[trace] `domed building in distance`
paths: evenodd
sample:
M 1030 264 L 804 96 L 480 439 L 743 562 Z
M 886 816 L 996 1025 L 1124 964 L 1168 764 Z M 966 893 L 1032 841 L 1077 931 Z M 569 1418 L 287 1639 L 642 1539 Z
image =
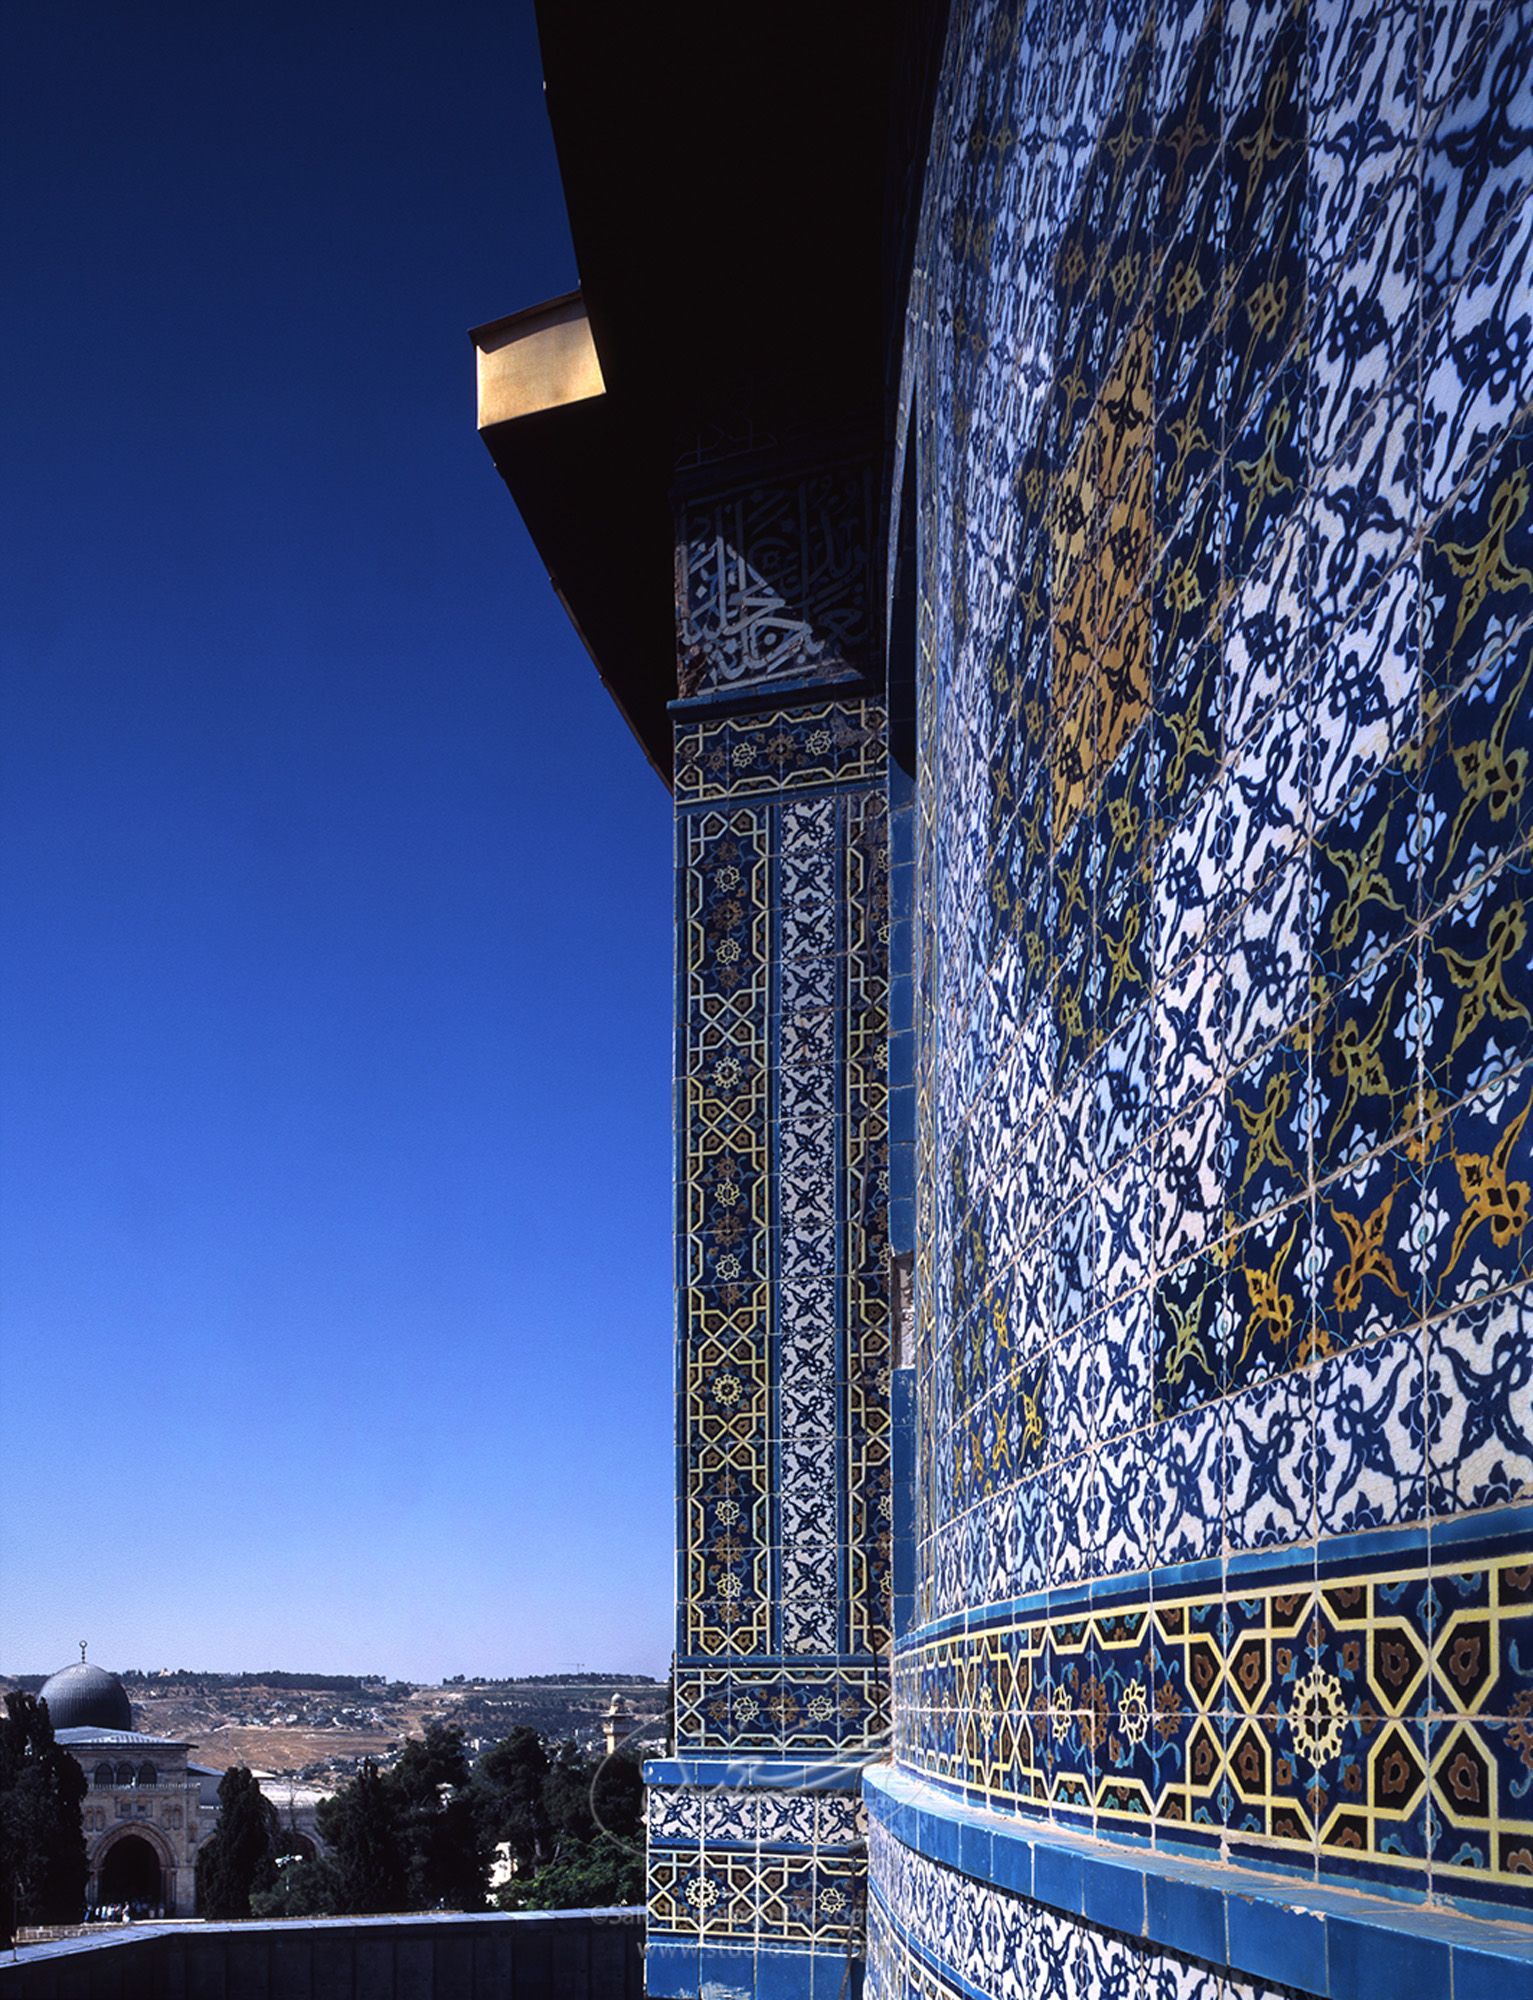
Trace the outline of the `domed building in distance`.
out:
M 89 1869 L 88 1904 L 133 1907 L 139 1914 L 191 1915 L 195 1908 L 195 1856 L 204 1831 L 203 1781 L 208 1774 L 188 1764 L 189 1743 L 134 1731 L 130 1699 L 120 1678 L 87 1661 L 82 1643 L 81 1658 L 52 1675 L 40 1690 L 58 1742 L 82 1767 L 90 1788 L 82 1808 Z M 206 1814 L 206 1830 L 211 1831 L 212 1814 Z
M 40 1698 L 47 1701 L 55 1734 L 66 1729 L 91 1728 L 133 1732 L 131 1704 L 120 1678 L 85 1660 L 82 1646 L 82 1658 L 52 1675 L 43 1686 Z

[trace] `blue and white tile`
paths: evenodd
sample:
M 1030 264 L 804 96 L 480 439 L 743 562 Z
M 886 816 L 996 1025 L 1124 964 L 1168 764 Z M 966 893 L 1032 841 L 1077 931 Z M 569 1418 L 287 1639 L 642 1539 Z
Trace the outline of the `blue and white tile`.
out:
M 1196 1961 L 1184 1960 L 1150 1945 L 1145 1950 L 1143 2000 L 1225 2000 L 1225 1988 L 1221 1973 Z
M 1228 1545 L 1233 1551 L 1287 1545 L 1311 1539 L 1314 1533 L 1315 1432 L 1312 1384 L 1307 1374 L 1281 1377 L 1228 1398 L 1224 1404 L 1225 1522 Z
M 1422 610 L 1419 552 L 1412 551 L 1387 577 L 1363 610 L 1339 630 L 1324 654 L 1314 680 L 1314 730 L 1313 815 L 1317 823 L 1328 820 L 1361 783 L 1415 737 L 1419 728 L 1419 633 Z
M 1091 1519 L 1094 1471 L 1091 1448 L 1064 1459 L 1051 1475 L 1055 1524 L 1053 1580 L 1061 1585 L 1076 1582 L 1096 1573 L 1099 1550 L 1092 1536 Z
M 1417 135 L 1417 12 L 1406 0 L 1386 0 L 1365 11 L 1348 0 L 1310 0 L 1311 83 L 1309 172 L 1311 196 L 1310 237 L 1322 264 L 1327 255 L 1344 254 L 1359 233 L 1367 229 L 1380 201 L 1402 170 Z
M 1227 1195 L 1230 1146 L 1223 1095 L 1211 1094 L 1175 1120 L 1156 1138 L 1156 1226 L 1154 1252 L 1156 1266 L 1163 1269 L 1215 1241 L 1222 1232 Z
M 1150 1468 L 1154 1497 L 1155 1561 L 1161 1566 L 1208 1560 L 1219 1553 L 1222 1544 L 1225 1461 L 1223 1446 L 1223 1413 L 1216 1404 L 1160 1424 L 1153 1433 L 1154 1448 Z
M 1417 278 L 1419 270 L 1419 204 L 1414 177 L 1406 175 L 1380 194 L 1369 213 L 1367 233 L 1357 241 L 1348 260 L 1330 275 L 1316 314 L 1311 379 L 1315 405 L 1312 436 L 1315 466 L 1328 467 L 1384 388 L 1402 377 L 1420 336 Z
M 1429 320 L 1453 288 L 1481 261 L 1506 221 L 1533 189 L 1533 42 L 1525 7 L 1516 3 L 1505 7 L 1465 66 L 1455 89 L 1425 136 L 1422 149 L 1422 266 L 1423 310 Z
M 1155 855 L 1153 882 L 1154 916 L 1154 964 L 1158 977 L 1173 974 L 1206 939 L 1223 918 L 1228 901 L 1229 801 L 1224 783 L 1215 779 L 1170 832 Z
M 1303 1016 L 1308 1002 L 1310 939 L 1310 866 L 1307 850 L 1302 850 L 1279 865 L 1247 905 L 1229 948 L 1228 973 L 1229 1007 L 1225 1055 L 1230 1070 L 1240 1067 Z
M 1156 61 L 1154 65 L 1152 108 L 1154 122 L 1158 124 L 1178 108 L 1197 49 L 1210 19 L 1216 10 L 1215 0 L 1174 0 L 1174 4 L 1158 7 L 1156 14 Z
M 1443 508 L 1533 396 L 1533 292 L 1527 277 L 1533 262 L 1533 199 L 1524 199 L 1509 224 L 1455 293 L 1427 336 L 1422 355 L 1421 504 L 1429 518 Z
M 1241 903 L 1258 891 L 1274 871 L 1301 853 L 1310 800 L 1309 690 L 1305 686 L 1285 696 L 1231 761 L 1230 782 L 1232 841 L 1229 875 L 1233 897 Z
M 1314 1373 L 1318 1531 L 1322 1537 L 1411 1524 L 1424 1518 L 1426 1509 L 1425 1388 L 1422 1335 L 1416 1326 L 1320 1363 Z
M 1297 679 L 1312 653 L 1313 634 L 1310 627 L 1308 527 L 1302 517 L 1294 520 L 1276 536 L 1255 571 L 1239 586 L 1228 611 L 1224 646 L 1226 739 L 1231 746 L 1240 745 L 1283 690 Z
M 1152 1479 L 1147 1432 L 1119 1437 L 1095 1450 L 1085 1506 L 1094 1551 L 1093 1574 L 1118 1575 L 1146 1570 L 1155 1556 L 1156 1490 Z
M 1322 636 L 1352 621 L 1385 576 L 1403 560 L 1413 540 L 1416 517 L 1419 404 L 1404 388 L 1391 387 L 1370 406 L 1360 425 L 1318 477 L 1313 512 L 1313 584 L 1315 617 Z
M 1224 55 L 1221 84 L 1222 101 L 1230 115 L 1245 109 L 1256 99 L 1288 8 L 1288 0 L 1229 0 L 1224 9 Z
M 751 1789 L 721 1788 L 706 1789 L 700 1793 L 702 1837 L 704 1844 L 710 1846 L 730 1844 L 754 1845 L 758 1838 L 760 1795 Z
M 1423 113 L 1429 121 L 1460 88 L 1485 44 L 1491 23 L 1499 14 L 1518 11 L 1506 8 L 1505 0 L 1424 0 L 1420 27 L 1421 47 L 1419 94 Z
M 1098 1436 L 1098 1414 L 1088 1395 L 1094 1359 L 1095 1331 L 1092 1325 L 1082 1321 L 1059 1335 L 1051 1351 L 1052 1414 L 1049 1457 L 1072 1460 L 1094 1443 Z
M 698 1843 L 701 1838 L 702 1816 L 702 1794 L 690 1787 L 648 1786 L 646 1790 L 646 1823 L 650 1839 L 655 1841 L 678 1845 Z
M 1431 1510 L 1442 1515 L 1533 1498 L 1533 1289 L 1521 1285 L 1429 1323 L 1426 1333 L 1428 1388 L 1427 1422 Z
M 1160 1120 L 1182 1111 L 1216 1088 L 1227 1065 L 1228 997 L 1221 952 L 1209 950 L 1190 958 L 1178 972 L 1158 983 L 1151 1004 L 1156 1117 Z
M 1140 1284 L 1150 1261 L 1153 1172 L 1153 1149 L 1148 1143 L 1124 1161 L 1119 1169 L 1097 1189 L 1098 1235 L 1098 1270 L 1097 1297 L 1105 1302 L 1118 1301 Z

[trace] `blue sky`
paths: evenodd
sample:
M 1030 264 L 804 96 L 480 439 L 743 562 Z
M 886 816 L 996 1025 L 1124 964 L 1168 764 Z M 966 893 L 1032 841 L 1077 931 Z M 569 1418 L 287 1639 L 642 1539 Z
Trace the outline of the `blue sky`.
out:
M 4 361 L 10 411 L 4 503 L 3 990 L 0 994 L 0 1672 L 51 1670 L 85 1637 L 102 1663 L 444 1674 L 666 1666 L 671 1592 L 669 804 L 574 638 L 474 429 L 470 327 L 575 283 L 527 0 L 495 5 L 87 5 L 12 9 L 5 28 Z

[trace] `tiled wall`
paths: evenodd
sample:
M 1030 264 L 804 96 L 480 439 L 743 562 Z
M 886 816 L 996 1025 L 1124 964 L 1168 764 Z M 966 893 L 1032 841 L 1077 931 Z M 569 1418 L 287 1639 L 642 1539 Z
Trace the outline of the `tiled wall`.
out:
M 700 1944 L 772 1949 L 820 1947 L 844 1962 L 848 1935 L 861 1916 L 864 1892 L 866 1825 L 861 1801 L 846 1793 L 719 1787 L 707 1790 L 651 1786 L 647 1800 L 648 1831 L 652 1849 L 650 1921 L 655 1936 L 696 1937 Z
M 678 1034 L 681 1597 L 678 1609 L 678 1751 L 733 1748 L 792 1753 L 854 1749 L 876 1740 L 886 1720 L 877 1659 L 888 1633 L 886 948 L 887 842 L 882 782 L 883 710 L 875 701 L 850 698 L 678 726 L 679 1024 Z
M 917 856 L 917 1426 L 915 1626 L 896 1648 L 896 1755 L 935 1784 L 1001 1809 L 1427 1896 L 1525 1901 L 1533 1874 L 1533 1226 L 1533 790 L 1533 11 L 1521 0 L 1016 0 L 968 0 L 951 28 L 912 304 L 905 391 L 918 458 L 922 579 Z
M 1204 1963 L 1052 1909 L 909 1851 L 875 1823 L 869 1841 L 868 2000 L 971 2000 L 976 1993 L 1003 1996 L 1006 2000 L 1239 2000 L 1304 2000 L 1303 1994 Z
M 886 1741 L 890 1580 L 887 1021 L 888 877 L 884 705 L 872 696 L 872 474 L 867 457 L 695 475 L 677 510 L 677 906 L 678 1596 L 675 1760 L 649 1767 L 650 1993 L 692 1995 L 708 1984 L 806 1996 L 835 1988 L 860 1945 L 865 1881 L 857 1760 Z

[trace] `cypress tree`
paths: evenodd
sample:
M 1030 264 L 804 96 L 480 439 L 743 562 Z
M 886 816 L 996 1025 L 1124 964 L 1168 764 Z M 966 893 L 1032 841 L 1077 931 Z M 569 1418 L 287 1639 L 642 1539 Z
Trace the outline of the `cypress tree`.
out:
M 318 1830 L 329 1845 L 336 1889 L 335 1908 L 347 1914 L 374 1914 L 399 1911 L 405 1907 L 405 1868 L 398 1809 L 394 1795 L 372 1759 L 365 1759 L 355 1780 L 320 1805 L 317 1816 Z
M 483 1909 L 489 1850 L 478 1823 L 462 1732 L 453 1726 L 431 1722 L 420 1739 L 411 1739 L 383 1781 L 397 1802 L 408 1908 Z
M 547 1860 L 551 1849 L 551 1829 L 543 1795 L 550 1765 L 544 1740 L 533 1727 L 519 1726 L 483 1753 L 473 1774 L 476 1802 L 487 1845 L 507 1842 L 517 1867 L 526 1873 Z
M 0 1723 L 0 1945 L 11 1943 L 16 1926 L 77 1923 L 83 1915 L 88 1871 L 81 1808 L 88 1784 L 77 1761 L 56 1743 L 47 1705 L 28 1692 L 7 1694 L 4 1719 Z
M 198 1906 L 202 1917 L 221 1920 L 249 1918 L 251 1889 L 265 1886 L 273 1873 L 272 1860 L 278 1828 L 277 1814 L 248 1767 L 236 1767 L 225 1772 L 218 1789 L 219 1811 L 215 1829 L 197 1856 L 196 1871 Z

